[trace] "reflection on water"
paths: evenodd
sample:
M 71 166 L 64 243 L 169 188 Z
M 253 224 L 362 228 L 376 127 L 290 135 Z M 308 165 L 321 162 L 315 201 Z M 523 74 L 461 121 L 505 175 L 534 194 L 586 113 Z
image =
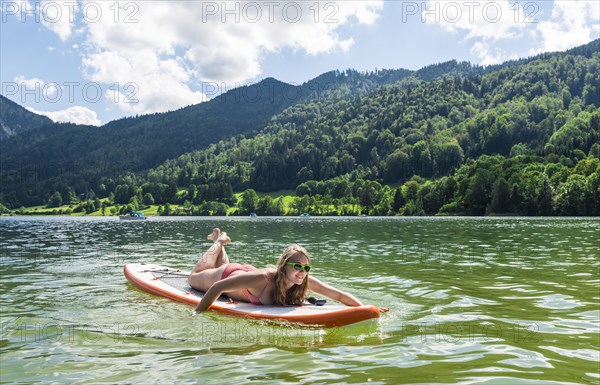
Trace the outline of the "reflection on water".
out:
M 147 221 L 126 223 L 110 218 L 33 218 L 1 217 L 0 222 L 1 329 L 0 334 L 2 382 L 196 383 L 200 377 L 203 383 L 377 383 L 595 384 L 599 382 L 600 280 L 598 250 L 600 227 L 598 219 L 444 218 L 258 218 L 151 218 Z M 207 245 L 206 236 L 215 225 L 227 230 L 235 242 L 227 248 L 231 259 L 260 266 L 274 263 L 285 244 L 300 243 L 312 252 L 315 275 L 332 285 L 351 292 L 364 301 L 392 309 L 381 320 L 342 328 L 322 329 L 236 319 L 210 313 L 192 316 L 190 307 L 146 294 L 129 286 L 122 273 L 123 263 L 147 261 L 189 270 Z

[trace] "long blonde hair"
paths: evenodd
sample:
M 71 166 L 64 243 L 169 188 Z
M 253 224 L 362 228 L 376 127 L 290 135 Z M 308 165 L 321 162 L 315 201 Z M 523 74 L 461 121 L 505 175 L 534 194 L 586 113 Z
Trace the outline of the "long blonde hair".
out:
M 308 289 L 308 273 L 300 285 L 294 285 L 289 289 L 285 291 L 285 268 L 290 259 L 298 254 L 303 254 L 308 260 L 309 265 L 310 263 L 310 257 L 307 251 L 304 247 L 294 244 L 285 248 L 276 265 L 276 272 L 273 281 L 275 286 L 274 299 L 275 304 L 282 305 L 301 305 L 304 303 Z

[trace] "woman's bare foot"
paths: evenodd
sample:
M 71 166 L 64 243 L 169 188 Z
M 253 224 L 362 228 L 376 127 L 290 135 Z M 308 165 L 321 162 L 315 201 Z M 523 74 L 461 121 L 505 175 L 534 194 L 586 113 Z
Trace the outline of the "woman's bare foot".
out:
M 230 238 L 227 234 L 226 232 L 221 232 L 215 242 L 222 243 L 220 244 L 225 245 L 231 243 L 231 239 Z
M 220 234 L 221 233 L 219 228 L 214 228 L 212 232 L 212 233 L 207 236 L 207 239 L 212 241 L 215 242 L 218 238 Z

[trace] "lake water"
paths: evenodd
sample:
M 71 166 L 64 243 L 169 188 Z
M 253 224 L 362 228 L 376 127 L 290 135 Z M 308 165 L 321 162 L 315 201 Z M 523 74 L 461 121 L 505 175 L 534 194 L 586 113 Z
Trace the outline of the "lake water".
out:
M 298 384 L 376 383 L 380 384 L 599 384 L 600 280 L 599 266 L 600 222 L 597 218 L 272 218 L 152 218 L 143 222 L 120 222 L 115 218 L 37 218 L 1 217 L 0 222 L 0 280 L 1 284 L 0 383 L 109 383 Z M 189 270 L 208 245 L 205 237 L 215 225 L 229 232 L 234 242 L 228 249 L 230 259 L 259 266 L 274 264 L 284 245 L 299 242 L 312 253 L 315 276 L 360 298 L 363 302 L 391 308 L 379 321 L 341 328 L 314 329 L 231 318 L 212 313 L 191 316 L 193 308 L 142 292 L 128 284 L 122 273 L 123 263 L 147 261 Z

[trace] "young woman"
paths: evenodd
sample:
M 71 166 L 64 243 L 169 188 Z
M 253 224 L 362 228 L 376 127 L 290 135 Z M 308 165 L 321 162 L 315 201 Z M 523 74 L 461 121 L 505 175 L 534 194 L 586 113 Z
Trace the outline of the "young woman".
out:
M 311 267 L 309 254 L 302 246 L 292 245 L 286 248 L 280 257 L 275 268 L 264 268 L 258 269 L 253 266 L 229 262 L 224 246 L 232 241 L 225 233 L 215 228 L 209 238 L 215 242 L 198 262 L 188 279 L 189 283 L 193 288 L 207 292 L 194 311 L 201 312 L 207 310 L 220 295 L 225 294 L 232 299 L 249 302 L 254 304 L 273 305 L 303 305 L 308 291 L 330 298 L 350 306 L 359 306 L 363 305 L 359 300 L 350 294 L 334 288 L 309 275 Z

